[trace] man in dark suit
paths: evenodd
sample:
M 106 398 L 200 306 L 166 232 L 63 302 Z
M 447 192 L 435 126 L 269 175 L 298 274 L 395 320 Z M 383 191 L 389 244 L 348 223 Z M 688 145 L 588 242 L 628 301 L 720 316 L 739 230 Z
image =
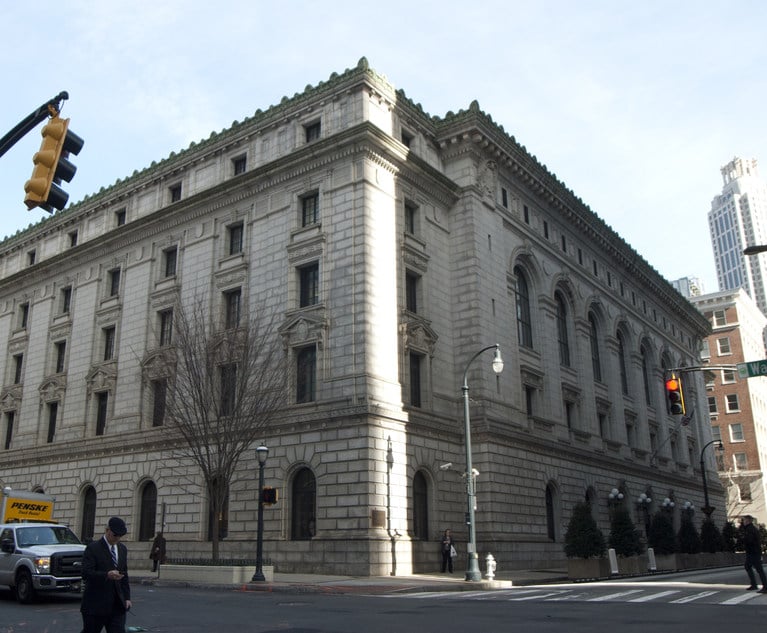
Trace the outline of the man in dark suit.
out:
M 130 589 L 127 566 L 127 547 L 119 541 L 127 532 L 126 523 L 119 517 L 111 517 L 109 521 L 103 537 L 89 544 L 84 551 L 82 574 L 85 586 L 81 607 L 83 623 L 83 633 L 100 633 L 103 627 L 108 633 L 125 633 L 126 612 L 131 608 Z

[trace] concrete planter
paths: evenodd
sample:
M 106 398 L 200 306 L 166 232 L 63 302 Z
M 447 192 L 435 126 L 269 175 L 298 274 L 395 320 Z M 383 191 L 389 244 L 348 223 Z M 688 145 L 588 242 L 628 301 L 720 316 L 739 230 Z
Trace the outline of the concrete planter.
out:
M 239 585 L 251 582 L 252 577 L 255 572 L 255 566 L 209 565 L 185 565 L 168 564 L 160 566 L 159 579 L 166 580 L 212 585 Z M 263 571 L 266 582 L 273 582 L 274 566 L 263 566 Z
M 656 571 L 674 571 L 682 568 L 678 559 L 678 555 L 675 553 L 670 554 L 655 554 L 656 564 Z
M 610 576 L 610 568 L 608 558 L 592 558 L 588 559 L 576 558 L 570 558 L 567 560 L 568 570 L 568 578 L 575 580 L 605 578 Z
M 618 573 L 621 575 L 636 575 L 647 570 L 647 564 L 642 565 L 641 556 L 631 556 L 629 557 L 617 557 L 618 567 Z

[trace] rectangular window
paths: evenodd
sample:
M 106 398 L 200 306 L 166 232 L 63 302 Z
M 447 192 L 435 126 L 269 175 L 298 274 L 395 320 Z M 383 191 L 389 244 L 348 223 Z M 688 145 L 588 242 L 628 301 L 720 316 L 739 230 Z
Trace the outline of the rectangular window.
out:
M 27 262 L 29 266 L 31 266 L 35 264 L 36 260 L 36 251 L 32 250 L 27 253 Z
M 71 306 L 72 288 L 70 285 L 61 289 L 60 293 L 60 297 L 59 310 L 60 314 L 69 314 Z
M 19 308 L 18 323 L 19 329 L 26 329 L 28 324 L 29 316 L 29 312 L 30 306 L 28 302 L 20 304 Z
M 600 437 L 604 439 L 607 435 L 608 419 L 606 414 L 599 412 L 598 415 L 598 421 Z
M 508 208 L 508 193 L 506 189 L 502 187 L 501 190 L 501 203 L 504 208 Z
M 549 222 L 545 221 L 543 223 L 543 230 L 544 236 L 547 240 L 549 237 L 549 228 L 548 223 Z
M 701 359 L 707 359 L 711 356 L 710 352 L 710 348 L 708 339 L 703 339 L 701 343 L 700 355 Z
M 404 204 L 404 214 L 405 232 L 411 235 L 416 235 L 418 219 L 418 205 L 411 201 L 406 200 Z
M 748 462 L 746 453 L 735 453 L 733 456 L 733 460 L 734 466 L 736 471 L 743 471 L 748 470 Z
M 722 370 L 722 384 L 730 384 L 736 382 L 736 374 L 734 370 Z
M 417 274 L 407 271 L 405 279 L 405 306 L 407 310 L 413 313 L 418 313 L 418 294 L 420 278 Z
M 115 212 L 115 225 L 119 227 L 119 226 L 123 226 L 126 222 L 126 217 L 127 213 L 125 207 L 116 211 Z
M 173 324 L 173 309 L 167 309 L 159 312 L 160 330 L 159 342 L 160 346 L 168 346 L 172 344 Z
M 231 363 L 220 367 L 221 394 L 220 413 L 221 416 L 230 416 L 235 414 L 237 386 L 237 364 Z
M 72 247 L 76 246 L 78 243 L 78 230 L 74 230 L 68 233 L 69 241 L 69 246 Z
M 152 427 L 162 426 L 164 422 L 167 390 L 167 380 L 165 379 L 152 380 L 152 394 L 153 398 L 152 417 Z
M 742 502 L 752 502 L 752 493 L 750 488 L 750 484 L 746 483 L 739 483 L 738 488 L 739 500 Z
M 530 220 L 529 209 L 527 205 L 523 205 L 523 218 L 525 223 L 529 225 L 530 224 Z
M 627 440 L 628 446 L 632 448 L 635 447 L 635 426 L 631 423 L 626 423 L 626 430 Z
M 241 311 L 241 288 L 234 289 L 224 292 L 224 308 L 225 312 L 224 316 L 225 326 L 226 329 L 232 329 L 238 327 L 240 323 Z
M 422 382 L 421 378 L 422 362 L 422 355 L 411 352 L 409 355 L 410 401 L 411 406 L 418 407 L 422 407 Z
M 319 300 L 319 265 L 316 261 L 315 263 L 305 266 L 299 268 L 299 307 L 305 307 L 317 304 Z
M 561 238 L 561 247 L 562 251 L 566 253 L 567 251 L 566 235 L 562 235 Z
M 100 436 L 104 434 L 107 420 L 108 400 L 108 392 L 100 392 L 96 394 L 96 435 Z
M 401 141 L 406 147 L 410 148 L 414 139 L 413 135 L 403 129 L 401 131 Z
M 726 412 L 728 413 L 740 411 L 738 395 L 736 394 L 727 394 L 726 397 Z
M 717 414 L 718 412 L 716 397 L 714 396 L 709 396 L 708 399 L 708 403 L 709 413 L 712 414 Z
M 721 431 L 720 427 L 716 425 L 712 425 L 711 430 L 712 428 L 712 438 L 713 440 L 721 442 Z
M 319 139 L 321 135 L 321 122 L 317 121 L 311 123 L 304 126 L 305 132 L 305 137 L 306 143 L 310 143 Z
M 103 342 L 103 360 L 105 361 L 112 360 L 114 356 L 115 336 L 115 326 L 110 326 L 112 327 L 103 328 L 102 332 Z
M 55 373 L 63 373 L 66 367 L 65 363 L 66 359 L 66 348 L 67 346 L 66 341 L 59 341 L 55 343 Z
M 169 188 L 170 198 L 171 203 L 176 202 L 181 200 L 182 191 L 182 187 L 180 183 L 175 185 L 174 185 Z
M 310 346 L 298 350 L 296 356 L 296 403 L 306 403 L 315 401 L 316 397 L 316 346 Z
M 22 382 L 23 374 L 23 354 L 17 354 L 13 356 L 13 365 L 14 377 L 13 384 L 19 384 Z
M 564 405 L 565 419 L 568 430 L 571 430 L 575 428 L 575 404 L 571 401 L 564 400 Z
M 228 255 L 234 255 L 242 253 L 243 249 L 243 223 L 237 223 L 227 227 L 228 243 Z
M 108 271 L 109 296 L 114 297 L 119 295 L 120 285 L 121 270 L 118 268 Z
M 729 337 L 725 337 L 717 339 L 717 346 L 719 355 L 728 355 L 731 353 L 730 342 Z
M 317 223 L 319 218 L 319 196 L 318 192 L 312 192 L 301 197 L 301 226 L 305 227 L 313 225 Z
M 47 404 L 48 412 L 48 420 L 47 443 L 52 443 L 54 439 L 56 429 L 56 425 L 58 408 L 58 402 L 51 402 Z
M 177 247 L 174 246 L 163 251 L 164 269 L 164 277 L 167 278 L 172 277 L 176 275 L 177 257 Z
M 727 323 L 725 310 L 715 310 L 713 313 L 713 323 L 714 327 L 718 327 L 726 325 Z
M 11 446 L 12 441 L 13 431 L 15 416 L 15 412 L 11 411 L 7 411 L 5 415 L 6 425 L 5 423 L 6 429 L 4 447 L 5 450 L 9 450 Z
M 242 155 L 232 159 L 233 171 L 234 175 L 237 175 L 245 173 L 247 165 L 246 156 Z
M 744 436 L 743 425 L 740 423 L 734 423 L 729 425 L 730 438 L 731 442 L 742 442 L 745 440 Z

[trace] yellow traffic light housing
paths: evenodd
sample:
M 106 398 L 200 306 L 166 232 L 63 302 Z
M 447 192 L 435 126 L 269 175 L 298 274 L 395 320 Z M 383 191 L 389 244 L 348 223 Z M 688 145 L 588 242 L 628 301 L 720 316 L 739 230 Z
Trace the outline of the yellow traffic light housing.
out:
M 682 415 L 686 413 L 681 378 L 677 378 L 673 371 L 670 376 L 665 382 L 666 398 L 667 400 L 668 412 L 673 415 Z
M 26 182 L 24 188 L 26 193 L 25 204 L 29 210 L 39 206 L 51 213 L 56 209 L 62 210 L 70 197 L 57 184 L 62 180 L 71 181 L 76 172 L 76 168 L 68 159 L 69 154 L 78 154 L 85 141 L 68 129 L 70 119 L 62 119 L 56 114 L 46 123 L 41 132 L 43 139 L 39 151 L 33 156 L 34 168 L 31 178 Z

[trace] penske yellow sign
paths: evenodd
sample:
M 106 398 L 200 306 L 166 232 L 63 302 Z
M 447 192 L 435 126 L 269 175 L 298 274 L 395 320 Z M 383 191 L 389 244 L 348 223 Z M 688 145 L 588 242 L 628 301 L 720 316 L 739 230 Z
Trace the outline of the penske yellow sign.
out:
M 48 501 L 44 500 L 31 500 L 22 498 L 6 497 L 4 500 L 5 506 L 5 510 L 3 518 L 5 522 L 30 521 L 51 521 L 52 517 L 54 504 L 53 500 Z

